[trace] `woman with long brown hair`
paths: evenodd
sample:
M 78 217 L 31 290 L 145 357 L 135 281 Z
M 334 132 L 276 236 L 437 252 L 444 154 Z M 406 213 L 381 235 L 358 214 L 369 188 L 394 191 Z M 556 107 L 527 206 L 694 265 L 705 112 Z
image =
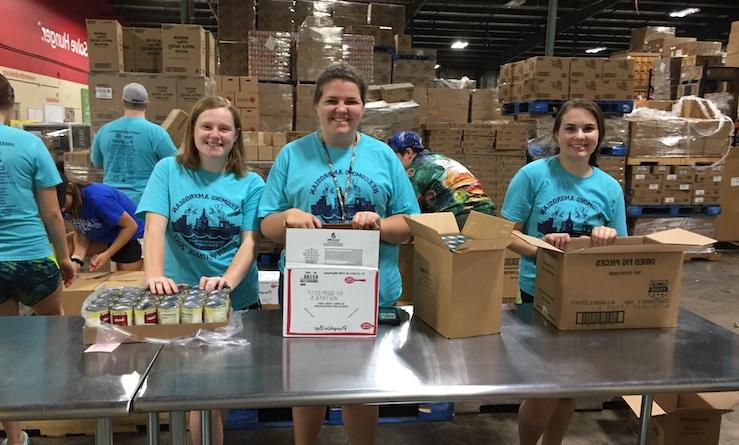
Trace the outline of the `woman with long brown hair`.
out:
M 117 270 L 126 271 L 141 270 L 143 266 L 141 246 L 139 240 L 143 237 L 144 222 L 135 217 L 136 205 L 124 193 L 104 184 L 72 181 L 67 184 L 63 211 L 65 216 L 75 228 L 74 237 L 74 248 L 72 258 L 79 271 L 85 264 L 85 259 L 91 241 L 103 244 L 107 248 L 90 258 L 90 270 L 95 271 L 110 261 L 116 262 Z

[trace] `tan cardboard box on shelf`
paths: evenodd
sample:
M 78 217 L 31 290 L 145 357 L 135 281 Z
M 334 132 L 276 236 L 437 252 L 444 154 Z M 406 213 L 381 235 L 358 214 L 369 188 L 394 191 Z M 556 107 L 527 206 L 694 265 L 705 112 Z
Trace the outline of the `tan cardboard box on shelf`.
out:
M 413 291 L 414 313 L 447 339 L 499 333 L 500 329 L 501 306 L 503 297 L 505 252 L 511 238 L 513 223 L 502 219 L 472 211 L 461 232 L 470 239 L 452 252 L 443 241 L 440 235 L 460 233 L 454 215 L 449 212 L 416 215 L 405 217 L 415 237 L 413 276 Z M 464 298 L 464 304 L 459 304 L 460 298 Z
M 91 72 L 118 72 L 123 71 L 124 65 L 123 42 L 123 31 L 121 25 L 115 20 L 109 20 L 87 19 L 86 23 L 88 39 L 88 50 Z
M 619 237 L 612 244 L 602 247 L 592 247 L 589 239 L 572 239 L 564 252 L 540 239 L 527 235 L 517 234 L 521 239 L 538 248 L 536 282 L 535 309 L 561 330 L 615 329 L 634 328 L 675 327 L 682 285 L 683 252 L 689 248 L 709 245 L 717 240 L 680 229 L 671 229 L 644 236 Z
M 189 120 L 190 115 L 186 111 L 179 109 L 172 109 L 167 117 L 161 125 L 161 127 L 165 129 L 171 138 L 175 146 L 179 148 L 183 145 L 186 135 L 186 130 Z
M 206 32 L 200 25 L 174 24 L 162 24 L 162 55 L 163 73 L 204 77 L 207 73 L 206 50 L 207 43 Z
M 710 393 L 678 393 L 656 395 L 652 404 L 651 423 L 648 439 L 649 445 L 718 445 L 719 441 L 722 415 L 731 411 L 739 402 L 739 392 L 712 392 Z M 641 416 L 642 396 L 623 396 L 624 400 L 629 406 L 638 420 Z

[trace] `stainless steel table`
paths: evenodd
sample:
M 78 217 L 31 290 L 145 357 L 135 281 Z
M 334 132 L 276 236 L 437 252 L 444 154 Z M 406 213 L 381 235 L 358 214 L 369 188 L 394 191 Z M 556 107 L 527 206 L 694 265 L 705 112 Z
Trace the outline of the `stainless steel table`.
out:
M 502 334 L 453 340 L 444 339 L 416 317 L 398 327 L 381 327 L 377 339 L 288 339 L 281 336 L 280 312 L 274 311 L 252 312 L 244 314 L 245 338 L 252 342 L 250 346 L 235 348 L 190 348 L 164 347 L 134 400 L 134 412 L 174 411 L 179 418 L 172 439 L 173 445 L 185 442 L 184 411 L 223 408 L 283 407 L 305 405 L 470 400 L 492 396 L 517 397 L 573 397 L 603 395 L 644 394 L 643 428 L 648 427 L 653 393 L 683 391 L 719 391 L 739 388 L 739 336 L 686 310 L 680 310 L 679 328 L 560 332 L 535 313 L 531 321 L 523 321 L 515 311 L 503 311 Z M 208 445 L 209 429 L 203 429 L 204 444 Z
M 96 444 L 107 445 L 112 443 L 111 417 L 130 415 L 131 402 L 162 345 L 140 344 L 123 344 L 111 353 L 83 353 L 82 327 L 84 322 L 81 317 L 0 317 L 0 420 L 47 420 L 96 418 Z

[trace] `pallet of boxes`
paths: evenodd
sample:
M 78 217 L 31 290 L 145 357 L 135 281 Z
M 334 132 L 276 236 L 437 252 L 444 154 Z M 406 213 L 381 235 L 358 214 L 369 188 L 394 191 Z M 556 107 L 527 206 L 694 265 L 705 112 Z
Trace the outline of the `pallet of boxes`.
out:
M 630 118 L 630 136 L 627 180 L 627 213 L 629 217 L 630 233 L 637 235 L 649 233 L 658 228 L 682 228 L 716 238 L 716 221 L 723 209 L 721 198 L 725 165 L 720 161 L 729 149 L 729 138 L 733 131 L 733 123 L 725 116 L 713 109 L 705 99 L 695 98 L 683 98 L 678 103 L 674 112 L 641 108 Z M 649 107 L 652 103 L 646 102 L 644 106 Z

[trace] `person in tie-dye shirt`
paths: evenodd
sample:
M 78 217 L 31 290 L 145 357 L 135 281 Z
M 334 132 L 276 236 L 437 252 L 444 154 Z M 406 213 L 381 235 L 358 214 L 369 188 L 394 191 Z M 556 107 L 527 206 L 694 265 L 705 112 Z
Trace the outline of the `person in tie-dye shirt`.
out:
M 424 148 L 421 137 L 417 133 L 410 131 L 401 131 L 394 134 L 388 139 L 387 144 L 394 150 L 407 172 L 417 196 L 422 213 L 445 212 L 454 212 L 459 227 L 462 228 L 471 210 L 493 215 L 495 211 L 495 203 L 486 195 L 480 182 L 469 170 L 457 161 L 439 153 L 433 152 Z

